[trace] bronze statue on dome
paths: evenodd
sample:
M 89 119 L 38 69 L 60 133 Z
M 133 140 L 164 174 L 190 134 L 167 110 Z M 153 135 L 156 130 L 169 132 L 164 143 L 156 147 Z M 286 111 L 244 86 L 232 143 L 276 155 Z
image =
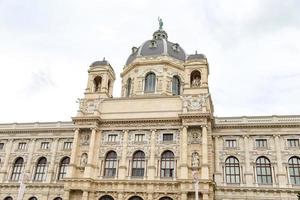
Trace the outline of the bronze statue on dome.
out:
M 163 22 L 161 18 L 159 16 L 158 18 L 159 26 L 159 30 L 162 30 L 163 28 Z

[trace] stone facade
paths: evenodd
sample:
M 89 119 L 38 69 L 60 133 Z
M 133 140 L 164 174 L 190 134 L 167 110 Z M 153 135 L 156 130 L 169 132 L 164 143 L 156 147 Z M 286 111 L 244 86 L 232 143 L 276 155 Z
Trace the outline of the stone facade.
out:
M 78 114 L 72 118 L 72 122 L 28 123 L 0 124 L 0 199 L 17 199 L 21 178 L 26 187 L 23 199 L 56 200 L 64 199 L 81 200 L 189 200 L 198 198 L 203 200 L 248 199 L 274 199 L 297 200 L 296 194 L 300 189 L 300 148 L 299 144 L 300 116 L 225 117 L 214 117 L 212 98 L 209 92 L 208 81 L 209 68 L 207 60 L 203 54 L 187 55 L 179 45 L 168 41 L 166 32 L 160 29 L 154 33 L 153 38 L 138 48 L 134 47 L 121 75 L 122 81 L 121 97 L 113 99 L 112 94 L 115 77 L 114 70 L 107 61 L 96 61 L 89 67 L 87 87 L 83 98 L 78 100 L 79 106 Z M 198 190 L 197 196 L 194 189 Z

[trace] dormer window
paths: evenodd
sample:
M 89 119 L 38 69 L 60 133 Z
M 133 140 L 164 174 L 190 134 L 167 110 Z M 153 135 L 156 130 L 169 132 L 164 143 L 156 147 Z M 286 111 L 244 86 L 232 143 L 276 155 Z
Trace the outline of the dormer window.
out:
M 157 44 L 155 40 L 151 40 L 150 43 L 149 48 L 156 48 L 157 46 Z
M 172 49 L 177 52 L 180 52 L 179 44 L 175 43 L 174 45 L 173 43 Z
M 137 47 L 132 47 L 132 54 L 136 53 L 138 49 Z

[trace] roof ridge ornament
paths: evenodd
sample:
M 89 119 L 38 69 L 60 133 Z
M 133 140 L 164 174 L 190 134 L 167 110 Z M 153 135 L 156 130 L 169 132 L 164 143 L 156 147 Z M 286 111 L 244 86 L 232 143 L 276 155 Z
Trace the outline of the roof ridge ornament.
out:
M 159 29 L 159 30 L 163 30 L 163 23 L 162 18 L 158 17 Z

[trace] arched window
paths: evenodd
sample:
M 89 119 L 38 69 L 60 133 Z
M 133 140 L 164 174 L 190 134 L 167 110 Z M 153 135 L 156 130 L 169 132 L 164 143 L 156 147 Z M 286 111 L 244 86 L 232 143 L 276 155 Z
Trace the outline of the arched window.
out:
M 38 161 L 36 167 L 34 178 L 35 181 L 43 181 L 45 179 L 46 173 L 47 163 L 47 159 L 45 157 L 41 157 Z
M 110 177 L 114 177 L 116 174 L 117 160 L 117 156 L 116 152 L 112 151 L 108 152 L 105 159 L 105 163 L 104 176 Z
M 11 176 L 11 180 L 14 181 L 18 181 L 20 179 L 21 175 L 24 165 L 24 159 L 21 157 L 20 157 L 16 159 L 14 164 L 13 167 Z
M 70 162 L 70 158 L 68 157 L 64 157 L 61 161 L 59 167 L 58 180 L 61 180 L 66 176 L 67 172 L 67 168 Z
M 172 198 L 168 197 L 163 197 L 158 200 L 174 200 Z
M 190 79 L 190 83 L 191 87 L 199 87 L 201 82 L 201 74 L 198 70 L 194 70 L 191 74 Z
M 138 196 L 134 196 L 130 198 L 128 199 L 130 200 L 144 200 L 140 197 Z
M 232 157 L 228 157 L 225 162 L 226 181 L 228 183 L 240 183 L 240 173 L 239 162 L 237 158 L 230 156 Z
M 173 76 L 172 81 L 172 94 L 175 95 L 180 95 L 180 91 L 181 87 L 180 80 L 178 76 Z
M 9 196 L 7 197 L 5 197 L 4 200 L 13 200 L 13 198 Z
M 98 200 L 114 200 L 111 196 L 107 195 L 103 196 Z
M 270 161 L 265 157 L 258 157 L 256 161 L 256 166 L 257 180 L 258 184 L 272 184 L 272 174 Z
M 39 200 L 35 197 L 31 197 L 27 200 Z
M 173 152 L 169 151 L 166 151 L 162 153 L 161 158 L 161 177 L 173 177 L 174 175 L 174 156 Z
M 126 96 L 129 97 L 131 93 L 131 78 L 128 78 L 127 83 Z
M 145 78 L 145 92 L 155 92 L 156 79 L 156 75 L 152 72 L 151 72 L 147 74 Z
M 56 197 L 56 198 L 52 200 L 62 200 L 62 198 L 60 197 Z
M 100 76 L 96 76 L 94 79 L 94 92 L 100 92 L 101 88 L 102 78 Z
M 138 177 L 142 177 L 144 176 L 145 166 L 145 156 L 144 152 L 140 151 L 138 151 L 133 154 L 132 165 L 132 176 Z
M 293 157 L 291 157 L 288 162 L 289 164 L 289 168 L 290 180 L 292 184 L 296 185 L 300 185 L 300 158 L 295 156 Z

